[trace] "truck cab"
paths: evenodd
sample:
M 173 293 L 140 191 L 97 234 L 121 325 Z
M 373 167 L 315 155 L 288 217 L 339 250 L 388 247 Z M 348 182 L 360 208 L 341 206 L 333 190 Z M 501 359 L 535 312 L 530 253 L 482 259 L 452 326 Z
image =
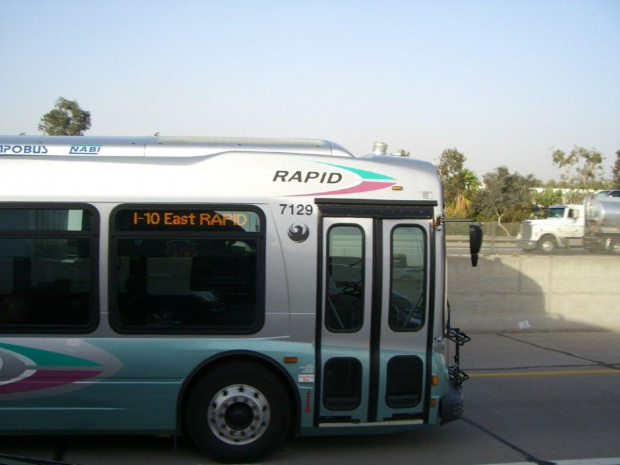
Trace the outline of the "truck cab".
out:
M 585 218 L 583 205 L 554 205 L 543 209 L 538 210 L 538 218 L 521 222 L 521 229 L 516 240 L 519 247 L 525 251 L 532 251 L 537 249 L 543 253 L 548 254 L 552 253 L 558 248 L 583 247 Z

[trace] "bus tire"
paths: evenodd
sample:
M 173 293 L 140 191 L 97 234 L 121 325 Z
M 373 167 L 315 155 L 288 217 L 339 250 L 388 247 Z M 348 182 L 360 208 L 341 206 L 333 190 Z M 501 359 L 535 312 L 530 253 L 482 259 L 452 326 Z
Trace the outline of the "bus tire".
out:
M 538 247 L 541 252 L 545 254 L 550 254 L 554 252 L 557 246 L 556 240 L 553 236 L 549 235 L 545 235 L 540 239 L 538 243 Z
M 254 363 L 238 362 L 219 366 L 205 374 L 191 390 L 186 407 L 186 425 L 189 433 L 196 446 L 212 458 L 225 463 L 251 462 L 256 461 L 270 454 L 281 444 L 288 432 L 291 419 L 291 406 L 286 390 L 278 378 L 271 372 Z

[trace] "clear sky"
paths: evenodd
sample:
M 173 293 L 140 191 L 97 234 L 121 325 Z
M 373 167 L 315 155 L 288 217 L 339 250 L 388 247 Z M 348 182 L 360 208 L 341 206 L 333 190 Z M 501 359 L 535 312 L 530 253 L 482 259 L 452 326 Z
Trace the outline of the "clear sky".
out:
M 0 0 L 0 134 L 37 134 L 40 117 L 51 109 L 59 96 L 76 101 L 92 114 L 92 126 L 86 135 L 194 135 L 322 138 L 336 141 L 358 155 L 370 152 L 374 141 L 388 142 L 390 152 L 405 148 L 415 157 L 435 162 L 445 148 L 456 148 L 468 158 L 465 165 L 480 176 L 502 165 L 547 180 L 560 174 L 550 161 L 554 147 L 568 152 L 576 146 L 598 149 L 606 158 L 607 176 L 620 148 L 620 0 L 491 0 L 471 1 L 225 0 Z

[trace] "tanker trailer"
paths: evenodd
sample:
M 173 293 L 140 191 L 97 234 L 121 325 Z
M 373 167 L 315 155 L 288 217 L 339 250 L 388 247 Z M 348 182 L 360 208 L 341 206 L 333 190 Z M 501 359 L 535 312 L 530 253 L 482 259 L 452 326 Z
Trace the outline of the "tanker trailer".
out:
M 584 199 L 585 219 L 585 234 L 584 243 L 586 248 L 604 250 L 620 255 L 620 198 L 589 195 Z

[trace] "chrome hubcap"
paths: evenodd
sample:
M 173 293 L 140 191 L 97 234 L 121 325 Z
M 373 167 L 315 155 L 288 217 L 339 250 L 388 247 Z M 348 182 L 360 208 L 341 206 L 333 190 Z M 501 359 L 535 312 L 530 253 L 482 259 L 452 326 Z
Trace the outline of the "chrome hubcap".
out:
M 248 385 L 233 385 L 223 389 L 216 394 L 210 404 L 207 412 L 211 431 L 224 442 L 235 445 L 241 445 L 251 443 L 263 435 L 266 430 L 270 420 L 270 411 L 268 402 L 261 392 Z

